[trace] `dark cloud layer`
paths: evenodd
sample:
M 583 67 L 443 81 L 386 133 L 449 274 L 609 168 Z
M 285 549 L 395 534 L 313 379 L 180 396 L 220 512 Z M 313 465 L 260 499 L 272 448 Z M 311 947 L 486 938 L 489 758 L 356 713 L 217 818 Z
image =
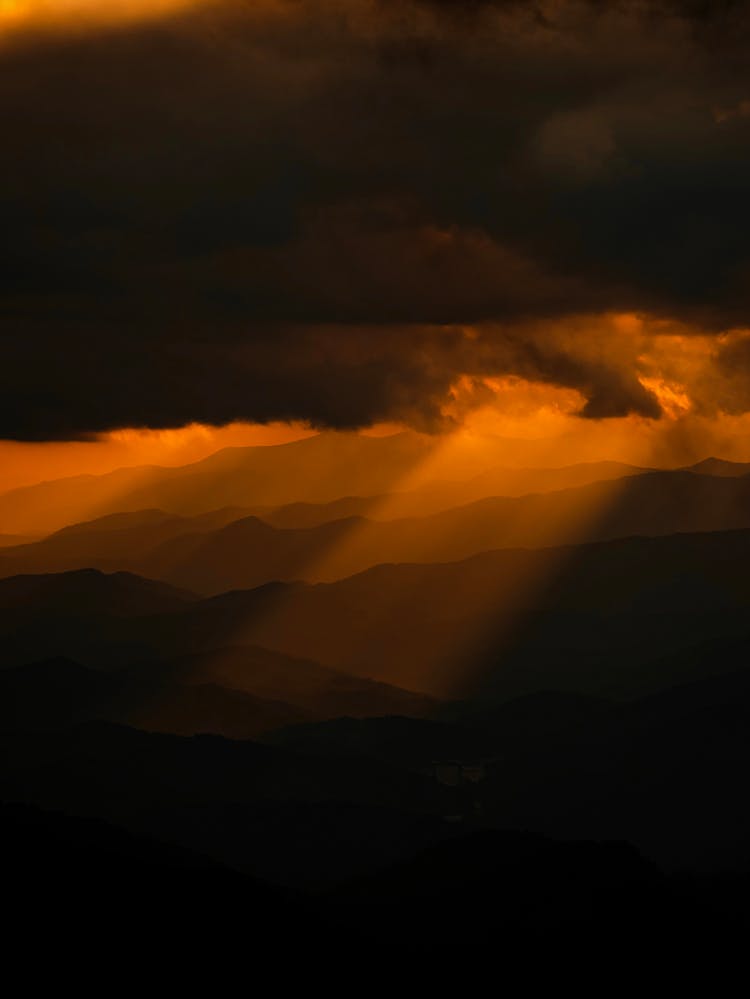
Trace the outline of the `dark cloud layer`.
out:
M 445 394 L 458 376 L 511 373 L 578 389 L 586 400 L 582 416 L 659 415 L 658 402 L 637 380 L 635 353 L 614 343 L 611 325 L 602 320 L 599 349 L 592 349 L 590 317 L 623 310 L 666 316 L 712 333 L 750 325 L 750 12 L 744 3 L 623 2 L 619 3 L 404 0 L 228 0 L 155 24 L 98 34 L 19 37 L 0 48 L 0 123 L 5 144 L 0 166 L 0 338 L 0 436 L 34 439 L 69 437 L 122 425 L 174 426 L 189 421 L 308 419 L 317 424 L 350 427 L 388 418 L 435 426 Z M 732 411 L 750 407 L 750 380 L 732 373 Z M 731 363 L 748 364 L 746 352 L 736 350 Z M 575 317 L 581 317 L 587 334 L 575 336 Z

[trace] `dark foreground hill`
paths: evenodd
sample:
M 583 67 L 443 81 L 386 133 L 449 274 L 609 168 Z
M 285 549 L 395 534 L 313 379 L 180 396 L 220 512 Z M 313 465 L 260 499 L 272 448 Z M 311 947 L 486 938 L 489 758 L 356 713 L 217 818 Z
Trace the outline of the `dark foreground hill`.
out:
M 23 802 L 114 823 L 134 833 L 177 844 L 254 876 L 286 884 L 309 885 L 328 883 L 375 870 L 453 832 L 442 823 L 435 789 L 429 777 L 362 757 L 341 758 L 324 766 L 317 759 L 277 748 L 205 735 L 190 738 L 141 732 L 127 727 L 93 723 L 59 732 L 7 732 L 0 734 L 0 800 Z
M 113 721 L 147 730 L 189 735 L 208 732 L 236 739 L 250 739 L 285 726 L 334 718 L 345 713 L 359 717 L 393 713 L 423 715 L 434 709 L 435 702 L 388 685 L 363 680 L 257 648 L 217 650 L 176 660 L 151 662 L 114 671 L 91 670 L 69 659 L 56 658 L 0 671 L 0 728 L 11 730 L 60 729 L 91 720 Z
M 481 761 L 485 773 L 476 785 L 445 791 L 456 810 L 476 819 L 476 807 L 484 823 L 528 829 L 555 836 L 629 840 L 652 859 L 670 868 L 750 871 L 750 809 L 743 794 L 744 774 L 750 762 L 750 668 L 739 671 L 687 684 L 627 703 L 592 701 L 552 692 L 509 702 L 492 712 L 475 712 L 465 704 L 452 723 L 429 724 L 412 719 L 379 719 L 338 721 L 297 727 L 272 735 L 275 742 L 330 761 L 357 755 L 427 771 L 434 760 Z
M 24 615 L 29 614 L 101 614 L 124 616 L 162 613 L 180 609 L 196 597 L 187 591 L 125 572 L 106 574 L 90 569 L 57 574 L 17 575 L 0 580 L 0 613 Z
M 137 726 L 142 729 L 186 735 L 209 732 L 239 739 L 253 738 L 280 726 L 310 720 L 310 713 L 277 700 L 258 698 L 208 682 L 190 684 L 166 681 L 157 674 L 140 673 L 133 675 L 126 672 L 106 673 L 87 669 L 70 660 L 54 659 L 0 671 L 0 727 L 7 730 L 58 730 L 87 721 L 104 720 Z
M 324 886 L 369 873 L 454 837 L 464 828 L 523 829 L 552 838 L 626 841 L 664 870 L 750 873 L 750 805 L 743 790 L 750 761 L 750 669 L 683 686 L 625 704 L 572 705 L 570 698 L 549 695 L 506 705 L 492 717 L 466 712 L 456 722 L 391 719 L 335 722 L 285 732 L 266 745 L 205 736 L 190 738 L 145 733 L 119 726 L 92 724 L 57 732 L 5 732 L 0 738 L 0 797 L 113 822 L 134 833 L 173 842 L 253 875 L 290 885 Z M 470 768 L 473 778 L 462 783 L 441 776 L 453 761 Z M 522 717 L 530 722 L 527 730 L 515 723 Z
M 300 975 L 307 979 L 322 955 L 336 955 L 336 974 L 355 977 L 377 955 L 379 970 L 404 971 L 404 960 L 419 970 L 421 980 L 464 966 L 467 952 L 474 968 L 497 961 L 498 940 L 502 941 L 505 974 L 520 960 L 539 958 L 539 949 L 592 947 L 589 967 L 618 952 L 637 965 L 674 946 L 727 947 L 744 935 L 741 878 L 721 886 L 707 879 L 692 881 L 662 875 L 624 844 L 560 843 L 529 834 L 489 832 L 460 836 L 425 850 L 377 874 L 314 895 L 277 888 L 174 846 L 126 833 L 108 824 L 17 805 L 1 805 L 0 814 L 5 842 L 0 864 L 6 908 L 14 915 L 5 937 L 15 958 L 27 961 L 41 950 L 59 975 L 85 947 L 89 955 L 83 979 L 106 958 L 109 969 L 119 959 L 135 970 L 170 968 L 170 981 L 181 981 L 203 969 L 201 957 L 212 964 L 214 978 L 224 969 L 251 965 L 254 974 L 279 973 L 292 954 Z M 440 970 L 418 956 L 426 950 L 441 953 Z
M 435 710 L 436 704 L 431 698 L 411 692 L 390 684 L 377 682 L 325 667 L 311 660 L 294 658 L 256 646 L 229 646 L 155 662 L 149 661 L 129 668 L 124 675 L 134 680 L 157 679 L 162 683 L 197 684 L 211 683 L 261 699 L 281 700 L 312 718 L 328 718 L 346 715 L 354 717 L 395 714 L 421 717 Z

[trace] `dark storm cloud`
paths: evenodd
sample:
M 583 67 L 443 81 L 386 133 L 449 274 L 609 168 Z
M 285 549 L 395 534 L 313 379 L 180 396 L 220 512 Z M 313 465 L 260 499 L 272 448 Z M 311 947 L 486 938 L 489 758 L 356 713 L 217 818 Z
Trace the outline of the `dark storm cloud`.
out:
M 565 318 L 625 310 L 668 316 L 712 332 L 750 324 L 747 231 L 750 220 L 750 18 L 745 4 L 486 2 L 367 0 L 246 3 L 213 3 L 160 24 L 101 34 L 20 38 L 0 49 L 0 123 L 6 146 L 0 165 L 0 336 L 0 437 L 67 437 L 121 425 L 303 418 L 322 425 L 355 426 L 386 418 L 434 426 L 448 387 L 460 376 L 512 373 L 575 388 L 586 398 L 583 416 L 659 415 L 658 403 L 636 378 L 635 357 L 612 345 L 613 330 L 602 323 L 600 350 L 555 332 Z

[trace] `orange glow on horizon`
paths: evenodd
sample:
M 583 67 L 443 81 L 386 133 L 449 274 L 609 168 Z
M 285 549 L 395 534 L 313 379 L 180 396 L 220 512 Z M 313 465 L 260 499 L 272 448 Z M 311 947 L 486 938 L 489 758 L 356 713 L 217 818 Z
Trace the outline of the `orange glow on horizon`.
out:
M 0 41 L 29 32 L 50 31 L 79 32 L 97 28 L 126 27 L 134 23 L 162 18 L 200 5 L 205 6 L 213 0 L 105 0 L 4 0 L 0 0 Z
M 370 520 L 385 521 L 434 512 L 442 483 L 459 485 L 448 507 L 472 501 L 470 481 L 488 468 L 501 473 L 493 478 L 493 495 L 503 495 L 501 468 L 559 467 L 588 461 L 617 460 L 642 467 L 663 467 L 691 463 L 712 454 L 735 460 L 750 460 L 750 414 L 707 418 L 685 408 L 673 381 L 646 383 L 662 400 L 668 415 L 657 421 L 634 416 L 596 421 L 578 417 L 580 394 L 514 377 L 481 380 L 459 379 L 447 404 L 456 423 L 454 431 L 423 438 L 425 446 L 410 469 L 394 472 L 386 495 L 367 513 Z M 305 424 L 254 425 L 237 423 L 220 429 L 196 424 L 177 429 L 157 430 L 127 428 L 106 433 L 89 442 L 26 444 L 0 441 L 0 481 L 8 485 L 83 473 L 100 473 L 127 466 L 144 466 L 123 479 L 116 476 L 89 494 L 84 483 L 88 515 L 68 516 L 67 523 L 99 516 L 102 509 L 116 508 L 123 492 L 149 479 L 148 465 L 178 466 L 199 460 L 225 447 L 279 445 L 318 433 Z M 563 566 L 568 553 L 560 545 L 574 545 L 586 537 L 588 529 L 616 502 L 624 481 L 613 480 L 562 503 L 538 524 L 524 504 L 510 508 L 506 547 L 517 547 L 513 537 L 528 538 L 533 527 L 535 548 L 545 546 L 527 574 L 502 595 L 501 614 L 493 589 L 477 592 L 470 616 L 452 623 L 441 639 L 441 645 L 414 666 L 402 685 L 417 690 L 440 690 L 445 695 L 462 697 L 474 680 L 465 665 L 492 635 L 496 641 L 509 640 L 524 620 L 524 611 Z M 330 581 L 385 560 L 376 530 L 353 520 L 351 528 L 307 567 L 301 575 L 309 581 Z M 276 606 L 267 608 L 264 629 L 258 635 L 252 620 L 232 640 L 264 644 L 284 613 L 284 596 Z M 367 662 L 368 640 L 353 632 L 346 654 L 353 667 Z M 420 543 L 416 530 L 413 561 L 430 562 L 436 555 L 427 532 Z M 383 424 L 361 431 L 366 436 L 384 436 L 405 428 Z M 58 518 L 66 516 L 64 501 L 54 509 Z M 81 486 L 74 482 L 69 488 L 80 498 Z M 299 650 L 284 647 L 277 650 L 295 655 Z M 393 593 L 394 606 L 403 597 Z
M 0 0 L 0 46 L 30 36 L 45 34 L 80 35 L 91 31 L 97 32 L 130 28 L 135 25 L 189 14 L 193 11 L 220 10 L 227 7 L 227 0 Z M 288 18 L 289 13 L 287 0 L 248 0 L 243 14 L 249 16 Z
M 30 443 L 0 440 L 0 492 L 48 480 L 86 474 L 105 474 L 118 468 L 145 465 L 178 466 L 198 461 L 225 447 L 246 446 L 273 446 L 313 435 L 316 431 L 303 424 L 288 424 L 274 423 L 266 425 L 236 423 L 223 427 L 212 427 L 196 424 L 176 429 L 121 429 L 101 434 L 91 441 L 77 441 Z
M 750 461 L 750 414 L 706 416 L 695 413 L 686 390 L 677 382 L 642 375 L 642 384 L 657 395 L 666 415 L 659 421 L 633 416 L 598 421 L 581 419 L 577 414 L 583 398 L 576 391 L 510 377 L 483 380 L 478 398 L 468 378 L 457 383 L 445 408 L 446 415 L 455 421 L 455 430 L 445 435 L 431 462 L 433 474 L 442 479 L 459 479 L 471 475 L 473 466 L 548 467 L 603 460 L 616 460 L 638 465 L 654 464 L 667 468 L 691 463 L 711 455 L 737 461 Z M 225 447 L 277 445 L 320 432 L 302 423 L 264 425 L 236 423 L 221 428 L 197 424 L 174 429 L 123 428 L 98 435 L 93 440 L 30 443 L 0 440 L 0 492 L 42 481 L 84 474 L 103 474 L 121 467 L 191 464 Z M 408 429 L 399 423 L 376 425 L 359 431 L 366 436 L 384 436 Z M 415 480 L 401 487 L 415 488 Z M 494 452 L 482 459 L 481 452 Z M 423 483 L 426 469 L 418 477 Z
M 616 501 L 625 479 L 601 483 L 601 490 L 581 495 L 573 507 L 564 505 L 544 523 L 529 520 L 530 514 L 522 505 L 510 526 L 523 532 L 532 525 L 537 535 L 538 562 L 524 579 L 516 579 L 498 607 L 496 592 L 490 587 L 476 598 L 470 618 L 454 622 L 442 645 L 428 661 L 415 666 L 401 681 L 407 689 L 435 693 L 448 698 L 463 698 L 477 678 L 466 669 L 474 653 L 492 632 L 495 638 L 510 639 L 522 619 L 521 609 L 539 594 L 549 580 L 561 569 L 569 554 L 564 546 L 579 544 L 589 526 L 603 516 Z M 399 509 L 404 496 L 425 489 L 428 496 L 431 485 L 441 481 L 452 467 L 461 468 L 465 479 L 470 465 L 492 467 L 493 439 L 464 428 L 435 439 L 435 443 L 406 473 L 393 481 L 390 492 L 368 511 L 366 519 L 353 521 L 347 532 L 299 574 L 304 581 L 331 583 L 384 561 L 377 545 L 377 528 L 371 522 L 397 520 L 405 516 Z M 354 632 L 344 644 L 346 662 L 357 670 L 367 660 L 369 640 Z M 263 626 L 271 633 L 284 618 L 287 599 L 294 599 L 283 590 L 265 610 Z M 257 642 L 256 622 L 250 622 L 229 639 L 231 646 Z M 381 594 L 380 613 L 390 606 L 395 614 L 403 593 Z M 435 551 L 426 545 L 411 562 L 433 563 Z M 277 652 L 295 651 L 279 646 Z

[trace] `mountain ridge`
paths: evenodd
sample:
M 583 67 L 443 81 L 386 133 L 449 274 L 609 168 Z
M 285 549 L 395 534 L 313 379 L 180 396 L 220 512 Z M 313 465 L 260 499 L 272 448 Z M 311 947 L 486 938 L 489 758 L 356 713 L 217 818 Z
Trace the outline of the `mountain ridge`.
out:
M 230 508 L 190 518 L 148 516 L 155 524 L 112 531 L 62 531 L 40 543 L 0 553 L 0 575 L 48 571 L 92 565 L 105 571 L 124 570 L 205 594 L 258 586 L 273 580 L 323 582 L 348 577 L 380 563 L 454 562 L 485 551 L 520 548 L 548 548 L 618 538 L 750 528 L 750 476 L 704 476 L 685 471 L 650 472 L 558 490 L 513 497 L 485 497 L 471 503 L 420 516 L 381 520 L 356 514 L 303 527 L 278 526 L 253 513 L 237 517 L 238 509 Z
M 750 530 L 625 539 L 551 549 L 509 549 L 487 552 L 457 562 L 381 565 L 334 583 L 272 583 L 164 607 L 147 603 L 138 615 L 112 617 L 81 608 L 66 620 L 40 606 L 3 611 L 0 603 L 0 666 L 63 654 L 89 665 L 105 663 L 110 670 L 146 659 L 156 660 L 206 652 L 225 646 L 257 646 L 292 658 L 312 660 L 334 670 L 442 698 L 487 697 L 488 703 L 542 688 L 572 689 L 609 698 L 661 684 L 657 665 L 665 656 L 718 637 L 745 633 L 750 580 L 743 567 L 750 558 Z
M 516 481 L 512 492 L 519 493 L 518 477 L 542 478 L 544 469 L 497 468 L 502 455 L 502 441 L 492 443 L 493 450 L 442 453 L 440 441 L 410 431 L 383 437 L 327 432 L 296 441 L 270 446 L 225 448 L 201 460 L 181 466 L 134 466 L 96 475 L 76 476 L 20 487 L 0 495 L 0 519 L 5 531 L 46 535 L 68 524 L 123 511 L 157 507 L 176 514 L 190 515 L 225 506 L 276 507 L 302 502 L 329 503 L 346 496 L 375 496 L 397 491 L 429 457 L 432 462 L 431 479 L 438 483 L 447 475 L 458 478 L 469 490 L 482 490 L 481 475 Z M 556 483 L 566 467 L 580 469 L 570 473 L 574 478 L 633 474 L 633 467 L 603 461 L 547 470 Z M 455 505 L 455 486 L 444 484 L 442 506 Z

